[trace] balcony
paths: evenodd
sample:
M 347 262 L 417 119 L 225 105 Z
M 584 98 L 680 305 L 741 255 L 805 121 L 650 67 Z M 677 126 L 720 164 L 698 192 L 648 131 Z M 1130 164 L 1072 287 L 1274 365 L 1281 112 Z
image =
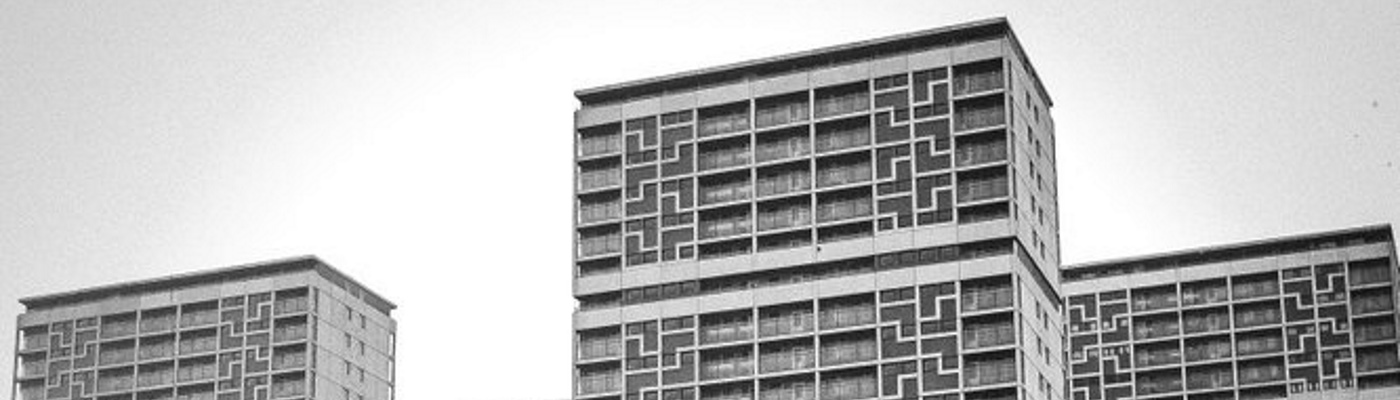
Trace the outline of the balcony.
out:
M 1003 137 L 1001 140 L 985 141 L 978 143 L 959 143 L 954 152 L 956 165 L 960 167 L 984 164 L 1005 161 L 1008 154 L 1006 142 Z
M 1207 332 L 1223 331 L 1230 329 L 1230 317 L 1222 308 L 1216 312 L 1202 313 L 1186 313 L 1183 319 L 1184 331 L 1188 334 Z
M 175 371 L 173 364 L 166 363 L 152 366 L 147 365 L 143 365 L 138 372 L 137 377 L 137 388 L 146 388 L 160 386 L 165 386 L 173 384 L 175 380 Z
M 1231 368 L 1213 368 L 1213 369 L 1201 371 L 1194 371 L 1188 370 L 1186 382 L 1187 389 L 1193 391 L 1214 389 L 1230 387 L 1234 385 L 1234 374 Z
M 745 200 L 752 198 L 753 190 L 745 175 L 743 180 L 733 180 L 721 183 L 713 184 L 707 184 L 702 182 L 698 195 L 701 206 Z
M 272 398 L 275 399 L 298 397 L 306 394 L 306 382 L 304 376 L 299 374 L 291 374 L 289 375 L 277 376 L 273 378 L 272 387 Z
M 696 160 L 698 170 L 702 172 L 712 170 L 746 165 L 750 163 L 752 152 L 750 152 L 747 146 L 742 147 L 728 148 L 707 151 L 703 150 Z
M 218 306 L 217 302 L 210 302 L 193 305 L 189 305 L 182 307 L 182 312 L 179 318 L 181 328 L 185 328 L 213 324 L 218 322 Z
M 816 367 L 816 353 L 808 343 L 807 345 L 798 345 L 786 347 L 774 352 L 770 352 L 762 351 L 760 357 L 760 373 L 771 373 L 787 371 L 807 369 Z
M 1221 340 L 1215 340 L 1200 342 L 1187 341 L 1184 353 L 1186 362 L 1194 362 L 1225 359 L 1232 357 L 1232 347 L 1230 341 L 1222 336 Z
M 103 344 L 99 352 L 99 365 L 103 366 L 133 362 L 136 358 L 136 349 L 134 341 L 129 340 L 121 342 L 111 342 Z
M 1357 315 L 1393 311 L 1394 307 L 1393 297 L 1388 287 L 1377 290 L 1370 290 L 1354 292 L 1352 295 L 1352 311 L 1353 315 Z
M 277 325 L 274 329 L 273 336 L 273 341 L 277 343 L 304 340 L 308 337 L 308 325 L 305 320 L 293 319 L 281 320 L 277 321 Z
M 843 122 L 831 129 L 818 129 L 815 146 L 818 153 L 825 153 L 869 145 L 871 141 L 869 126 L 863 119 L 857 124 Z
M 1254 281 L 1244 281 L 1236 282 L 1233 287 L 1233 296 L 1235 300 L 1241 300 L 1245 299 L 1278 295 L 1279 291 L 1278 282 L 1275 280 L 1258 280 Z
M 991 60 L 971 64 L 956 66 L 954 70 L 952 83 L 954 95 L 959 96 L 969 94 L 1001 89 L 1005 86 L 1005 79 L 1003 73 L 1001 60 Z
M 817 187 L 822 188 L 871 181 L 872 166 L 867 162 L 860 162 L 842 165 L 837 165 L 827 168 L 818 168 L 816 176 Z
M 1236 340 L 1239 356 L 1245 356 L 1273 353 L 1279 352 L 1283 350 L 1283 340 L 1275 332 L 1273 336 L 1260 336 L 1240 337 Z
M 753 400 L 752 385 L 747 383 L 741 384 L 727 385 L 716 388 L 707 388 L 701 392 L 700 400 Z
M 178 397 L 175 397 L 174 400 L 215 400 L 216 398 L 215 392 L 212 390 L 212 386 L 205 388 L 189 388 L 180 390 Z
M 704 137 L 742 131 L 749 129 L 749 115 L 747 103 L 735 103 L 729 105 L 721 106 L 700 110 L 700 118 L 698 124 L 698 136 Z
M 783 173 L 765 176 L 761 174 L 756 183 L 758 197 L 765 197 L 790 193 L 808 190 L 811 188 L 811 173 L 804 169 Z
M 770 314 L 766 313 L 759 320 L 759 333 L 760 337 L 769 337 L 812 332 L 815 327 L 815 321 L 813 313 L 808 308 L 795 311 L 790 311 Z
M 621 201 L 610 201 L 612 202 L 596 203 L 590 204 L 580 203 L 579 216 L 579 223 L 586 224 L 617 219 L 622 217 L 623 206 Z
M 1281 323 L 1281 314 L 1276 304 L 1269 303 L 1263 308 L 1252 307 L 1248 308 L 1240 308 L 1236 310 L 1235 319 L 1235 326 L 1240 329 Z
M 1181 391 L 1182 381 L 1179 376 L 1174 375 L 1172 376 L 1165 376 L 1155 379 L 1138 379 L 1136 387 L 1136 391 L 1138 395 L 1146 395 Z M 1175 375 L 1180 373 L 1173 372 Z
M 1387 317 L 1370 320 L 1354 322 L 1354 338 L 1357 343 L 1364 343 L 1376 341 L 1392 340 L 1396 338 L 1396 332 L 1393 317 Z
M 1266 382 L 1280 381 L 1284 379 L 1284 366 L 1277 364 L 1269 363 L 1267 364 L 1242 364 L 1239 368 L 1239 383 L 1242 385 L 1247 385 Z
M 1016 364 L 1014 359 L 999 359 L 997 360 L 975 361 L 969 361 L 964 370 L 964 385 L 967 387 L 976 387 L 993 385 L 1016 382 Z
M 130 368 L 122 368 L 124 369 L 100 371 L 98 375 L 97 386 L 98 392 L 106 392 L 129 391 L 134 389 L 135 380 Z
M 1223 281 L 1217 282 L 1210 282 L 1202 284 L 1183 284 L 1181 297 L 1183 306 L 1190 306 L 1217 303 L 1228 301 L 1228 290 Z
M 1392 346 L 1388 346 L 1382 351 L 1357 351 L 1357 372 L 1367 372 L 1400 368 L 1400 359 L 1397 359 L 1395 348 Z
M 710 344 L 749 340 L 753 338 L 754 330 L 753 325 L 747 317 L 739 318 L 732 316 L 716 316 L 707 321 L 703 321 L 699 329 L 700 344 Z
M 749 376 L 753 375 L 754 367 L 753 358 L 746 352 L 740 352 L 723 356 L 719 358 L 708 360 L 702 360 L 699 364 L 699 375 L 701 380 L 715 380 Z
M 995 96 L 990 102 L 979 99 L 958 103 L 954 117 L 954 131 L 966 131 L 984 128 L 1002 126 L 1006 121 L 1006 108 L 1001 102 L 1001 96 Z
M 135 335 L 138 330 L 137 318 L 135 314 L 130 314 L 126 315 L 113 317 L 103 317 L 101 325 L 101 338 L 106 339 Z
M 46 373 L 46 360 L 43 358 L 36 358 L 34 359 L 26 359 L 21 362 L 21 371 L 19 377 L 23 378 L 30 377 L 43 377 Z
M 1000 171 L 1000 174 L 990 176 L 974 177 L 967 177 L 970 179 L 963 179 L 960 175 L 957 192 L 958 202 L 963 203 L 972 202 L 990 199 L 1003 198 L 1009 195 L 1009 181 L 1004 171 Z
M 758 228 L 759 232 L 803 226 L 810 224 L 812 220 L 812 212 L 805 204 L 764 211 L 760 211 L 758 215 Z
M 870 100 L 865 83 L 860 83 L 836 88 L 828 88 L 818 89 L 814 105 L 814 113 L 817 119 L 833 116 L 866 111 L 870 109 Z
M 966 288 L 961 297 L 962 303 L 962 310 L 965 312 L 972 312 L 1005 308 L 1011 307 L 1014 302 L 1014 295 L 1010 286 L 998 286 L 977 288 L 979 287 Z
M 852 400 L 873 398 L 878 396 L 878 387 L 877 380 L 874 375 L 864 376 L 844 377 L 827 379 L 824 377 L 821 384 L 821 400 Z
M 175 341 L 173 336 L 167 336 L 158 338 L 142 338 L 139 347 L 139 359 L 146 360 L 171 357 L 175 355 Z
M 793 382 L 788 384 L 775 387 L 766 387 L 760 391 L 759 400 L 816 400 L 816 394 L 815 385 L 810 382 Z
M 1133 338 L 1137 340 L 1145 340 L 1171 336 L 1179 334 L 1180 325 L 1175 319 L 1175 315 L 1172 315 L 1170 320 L 1159 319 L 1155 319 L 1148 321 L 1135 321 L 1133 327 Z
M 1009 321 L 1004 323 L 978 324 L 965 324 L 962 336 L 964 349 L 975 349 L 1015 344 L 1015 330 L 1013 325 Z
M 1391 282 L 1390 266 L 1388 260 L 1383 259 L 1351 262 L 1348 268 L 1348 280 L 1352 286 L 1360 286 L 1381 283 L 1387 283 Z
M 746 234 L 752 232 L 752 221 L 746 213 L 735 216 L 700 221 L 697 228 L 700 240 L 711 239 Z
M 810 110 L 806 100 L 806 92 L 796 96 L 788 96 L 784 99 L 774 99 L 778 101 L 769 102 L 765 99 L 761 99 L 755 113 L 755 124 L 757 128 L 764 128 L 798 122 L 807 121 Z
M 866 325 L 875 323 L 876 317 L 875 307 L 873 303 L 843 303 L 834 302 L 827 304 L 823 304 L 820 313 L 820 328 L 827 330 Z
M 22 333 L 22 343 L 20 349 L 25 352 L 43 350 L 48 347 L 48 332 L 42 328 L 25 328 Z
M 839 221 L 869 216 L 873 213 L 873 207 L 869 198 L 853 198 L 819 203 L 817 206 L 816 217 L 818 222 L 828 222 Z
M 1174 342 L 1167 348 L 1162 348 L 1139 351 L 1134 353 L 1134 365 L 1140 368 L 1146 368 L 1165 365 L 1180 364 L 1182 353 Z
M 277 348 L 272 359 L 272 370 L 278 370 L 299 368 L 307 366 L 307 353 L 305 347 L 300 345 L 294 346 L 286 346 Z
M 1157 289 L 1146 290 L 1141 293 L 1135 292 L 1132 297 L 1132 307 L 1133 311 L 1138 312 L 1150 311 L 1177 307 L 1177 295 L 1173 286 L 1167 290 Z
M 186 334 L 182 335 L 178 342 L 178 351 L 180 355 L 185 355 L 197 353 L 210 352 L 217 350 L 218 342 L 218 338 L 214 331 L 209 331 L 193 334 Z
M 578 379 L 578 395 L 588 395 L 617 392 L 621 390 L 621 384 L 622 380 L 619 372 L 615 370 L 596 374 L 580 375 Z
M 199 361 L 181 361 L 177 369 L 177 382 L 184 383 L 198 381 L 209 380 L 217 378 L 217 365 L 214 361 L 214 358 L 211 356 Z
M 584 338 L 579 340 L 579 360 L 583 361 L 604 358 L 616 357 L 622 355 L 621 346 L 621 336 L 606 336 L 602 337 Z
M 826 367 L 874 360 L 877 356 L 878 342 L 873 338 L 868 339 L 848 340 L 841 340 L 833 341 L 823 340 L 821 347 L 820 361 L 822 366 Z
M 581 157 L 589 157 L 599 155 L 617 153 L 622 151 L 622 139 L 620 135 L 609 135 L 605 136 L 585 137 L 580 139 L 578 143 L 579 148 L 577 153 Z
M 579 257 L 588 257 L 606 254 L 613 254 L 622 252 L 622 235 L 618 233 L 589 237 L 580 237 L 579 250 Z
M 140 320 L 139 329 L 141 333 L 166 332 L 174 329 L 177 321 L 176 319 L 177 313 L 175 309 L 171 308 L 166 310 L 150 311 L 143 312 Z
M 803 136 L 789 136 L 778 140 L 760 141 L 755 148 L 754 154 L 755 162 L 761 163 L 771 161 L 798 157 L 810 155 L 812 151 L 812 146 L 809 138 L 805 135 L 805 131 L 799 131 Z
M 578 174 L 578 185 L 580 191 L 589 191 L 602 188 L 618 186 L 622 181 L 622 173 L 620 169 L 606 169 L 604 170 L 582 171 Z

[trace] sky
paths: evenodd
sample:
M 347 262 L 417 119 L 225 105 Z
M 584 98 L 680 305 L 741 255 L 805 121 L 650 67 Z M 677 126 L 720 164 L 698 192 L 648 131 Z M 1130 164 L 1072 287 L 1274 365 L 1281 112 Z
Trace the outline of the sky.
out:
M 570 393 L 572 118 L 578 89 L 997 16 L 1007 16 L 1055 103 L 1063 259 L 1074 263 L 1312 231 L 1400 221 L 1400 3 L 1385 1 L 948 2 L 944 1 L 407 1 L 0 0 L 0 332 L 13 332 L 19 297 L 302 254 L 315 254 L 399 304 L 398 394 L 401 399 L 438 398 L 504 400 L 566 399 Z M 11 388 L 12 337 L 0 341 L 0 387 Z

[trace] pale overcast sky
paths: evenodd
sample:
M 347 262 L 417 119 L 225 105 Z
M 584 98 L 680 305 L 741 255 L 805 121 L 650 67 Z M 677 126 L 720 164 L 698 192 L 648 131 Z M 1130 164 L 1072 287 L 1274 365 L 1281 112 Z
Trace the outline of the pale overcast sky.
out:
M 570 222 L 572 94 L 576 89 L 990 17 L 1008 16 L 1056 104 L 1063 253 L 1069 263 L 1316 230 L 1400 221 L 1400 4 L 1387 1 L 1098 1 L 953 4 L 941 1 L 710 1 L 668 5 L 653 1 L 367 1 L 0 0 L 0 332 L 11 332 L 22 296 L 313 252 L 400 304 L 399 399 L 562 400 L 570 395 Z M 9 333 L 0 344 L 0 385 L 8 396 L 13 356 Z

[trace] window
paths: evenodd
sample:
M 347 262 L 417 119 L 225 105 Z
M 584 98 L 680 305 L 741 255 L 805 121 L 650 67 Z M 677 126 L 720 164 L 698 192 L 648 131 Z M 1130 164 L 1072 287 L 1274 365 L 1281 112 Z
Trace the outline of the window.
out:
M 363 341 L 359 341 L 358 344 L 359 354 L 362 356 L 366 355 L 365 354 L 365 344 Z
M 344 360 L 346 361 L 343 361 L 345 373 L 346 376 L 350 376 L 352 372 L 352 368 L 351 364 L 348 360 Z
M 354 318 L 354 314 L 352 308 L 348 305 L 346 305 L 345 308 L 346 312 L 347 320 L 353 322 Z
M 351 336 L 348 332 L 344 334 L 344 338 L 345 348 L 349 349 L 352 348 L 352 338 Z
M 363 313 L 359 314 L 360 326 L 361 330 L 366 328 L 366 322 L 365 317 Z
M 361 366 L 360 368 L 358 368 L 359 380 L 362 384 L 365 380 L 365 371 Z

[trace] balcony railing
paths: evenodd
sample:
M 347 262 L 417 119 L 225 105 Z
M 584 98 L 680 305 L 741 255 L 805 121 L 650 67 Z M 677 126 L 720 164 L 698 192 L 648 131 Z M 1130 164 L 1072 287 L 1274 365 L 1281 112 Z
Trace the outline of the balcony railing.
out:
M 1202 344 L 1187 344 L 1184 351 L 1186 362 L 1192 362 L 1222 359 L 1231 357 L 1232 346 L 1230 342 L 1221 341 L 1219 342 L 1210 342 Z
M 139 357 L 143 360 L 159 358 L 164 358 L 174 356 L 175 350 L 175 344 L 173 340 L 149 343 L 142 343 L 139 347 Z
M 751 340 L 753 337 L 754 329 L 751 323 L 746 321 L 736 323 L 718 324 L 711 326 L 701 326 L 699 334 L 700 343 L 705 344 L 722 343 L 736 341 Z
M 1282 380 L 1284 377 L 1284 371 L 1282 365 L 1259 365 L 1255 366 L 1241 366 L 1239 372 L 1239 380 L 1241 385 L 1247 385 L 1256 383 L 1267 382 Z
M 1183 325 L 1185 333 L 1192 333 L 1209 332 L 1227 330 L 1230 328 L 1230 318 L 1225 312 L 1216 313 L 1201 315 L 1187 315 L 1184 319 Z
M 823 380 L 821 387 L 821 399 L 826 400 L 852 400 L 872 398 L 878 396 L 878 386 L 875 377 L 860 377 L 858 378 L 839 378 L 828 380 Z
M 272 386 L 272 397 L 276 399 L 293 397 L 297 397 L 306 394 L 305 381 L 297 378 L 292 380 L 283 380 L 275 381 Z
M 871 141 L 869 130 L 864 128 L 858 128 L 839 131 L 827 132 L 816 135 L 816 150 L 821 153 L 869 145 Z
M 181 338 L 178 344 L 179 354 L 187 354 L 205 352 L 217 350 L 218 341 L 215 335 L 190 338 Z
M 1384 311 L 1390 311 L 1394 309 L 1394 306 L 1391 294 L 1387 291 L 1376 294 L 1370 294 L 1354 296 L 1352 304 L 1353 314 L 1365 314 Z
M 109 365 L 133 362 L 136 358 L 136 350 L 134 346 L 132 347 L 124 347 L 112 349 L 105 348 L 99 352 L 99 365 Z
M 829 366 L 853 363 L 874 360 L 877 356 L 877 342 L 873 339 L 869 340 L 849 341 L 830 343 L 823 343 L 821 348 L 820 361 L 823 366 Z
M 620 170 L 616 169 L 610 169 L 606 170 L 588 171 L 578 173 L 578 183 L 580 191 L 587 191 L 600 188 L 615 186 L 620 184 L 622 180 L 622 175 Z
M 129 374 L 124 375 L 114 375 L 102 376 L 98 378 L 97 387 L 98 392 L 131 391 L 136 380 Z
M 1002 175 L 994 178 L 986 179 L 976 179 L 963 181 L 959 181 L 958 186 L 958 202 L 970 202 L 989 199 L 1006 197 L 1009 193 L 1008 180 L 1006 176 Z
M 1365 285 L 1374 283 L 1389 282 L 1391 281 L 1389 270 L 1385 264 L 1380 265 L 1364 267 L 1353 267 L 1349 274 L 1349 280 L 1353 286 Z
M 812 148 L 811 144 L 806 136 L 800 136 L 777 141 L 767 142 L 762 142 L 757 145 L 754 152 L 754 157 L 756 162 L 764 162 L 795 157 L 803 156 L 811 154 Z
M 740 217 L 720 219 L 705 221 L 700 221 L 698 228 L 700 239 L 707 239 L 732 236 L 750 233 L 752 226 L 751 219 L 746 215 Z
M 1281 351 L 1283 347 L 1283 343 L 1281 338 L 1272 336 L 1268 337 L 1247 338 L 1237 340 L 1238 353 L 1242 356 L 1277 352 Z
M 1281 315 L 1277 308 L 1267 308 L 1241 311 L 1237 310 L 1235 316 L 1235 325 L 1239 328 L 1243 328 L 1266 325 L 1275 324 L 1279 323 Z
M 873 213 L 873 209 L 870 200 L 866 198 L 859 198 L 855 199 L 845 200 L 817 204 L 816 216 L 818 222 L 825 222 L 838 221 L 868 216 Z
M 1200 373 L 1188 373 L 1186 382 L 1188 390 L 1202 390 L 1229 387 L 1234 385 L 1234 376 L 1233 371 L 1227 369 Z
M 1392 321 L 1387 317 L 1383 324 L 1358 324 L 1354 325 L 1356 342 L 1361 343 L 1380 340 L 1387 340 L 1394 339 L 1396 335 L 1395 327 Z
M 1280 292 L 1276 281 L 1261 281 L 1259 282 L 1238 283 L 1234 285 L 1234 298 L 1235 300 L 1276 295 Z
M 831 308 L 823 309 L 820 314 L 820 326 L 824 329 L 837 329 L 847 327 L 871 324 L 875 323 L 876 316 L 875 309 L 873 304 L 864 304 L 860 305 L 842 306 Z
M 46 349 L 48 346 L 48 339 L 49 335 L 46 333 L 38 333 L 24 332 L 21 349 L 23 351 L 32 351 Z
M 173 368 L 161 368 L 161 369 L 139 372 L 137 376 L 137 386 L 140 388 L 169 385 L 174 383 L 175 376 L 175 372 Z
M 789 173 L 779 175 L 759 178 L 756 183 L 758 196 L 762 197 L 808 190 L 811 188 L 811 173 L 804 171 Z
M 814 113 L 817 118 L 822 118 L 832 116 L 864 111 L 870 109 L 870 100 L 867 92 L 858 92 L 829 97 L 820 97 L 816 99 L 814 106 Z
M 957 166 L 965 166 L 1004 161 L 1007 159 L 1007 149 L 1005 141 L 998 141 L 991 143 L 972 145 L 959 145 L 956 149 L 955 154 L 955 158 Z
M 621 201 L 614 201 L 612 202 L 589 204 L 581 204 L 579 212 L 580 223 L 584 224 L 621 218 L 623 209 Z
M 22 362 L 21 371 L 21 377 L 31 377 L 44 376 L 46 372 L 45 371 L 46 362 L 42 359 L 36 360 L 28 360 Z
M 809 311 L 805 312 L 784 314 L 780 316 L 760 318 L 758 323 L 759 327 L 759 333 L 761 337 L 768 337 L 810 332 L 814 330 L 815 326 L 815 319 L 813 313 Z
M 960 74 L 955 75 L 953 81 L 954 95 L 960 95 L 981 92 L 998 89 L 1004 87 L 1004 79 L 1001 69 L 981 71 L 976 73 Z
M 295 368 L 299 368 L 306 365 L 307 354 L 303 351 L 294 351 L 292 352 L 282 352 L 274 356 L 272 360 L 272 369 L 277 370 Z
M 604 338 L 579 340 L 579 360 L 588 360 L 600 358 L 615 357 L 621 355 L 621 341 L 620 337 L 608 337 Z
M 620 135 L 607 135 L 609 136 L 584 138 L 579 141 L 579 156 L 583 157 L 620 152 L 622 149 L 622 139 Z
M 1137 388 L 1136 390 L 1139 395 L 1164 393 L 1180 391 L 1182 382 L 1178 376 L 1164 379 L 1141 379 L 1137 381 Z
M 971 289 L 964 292 L 961 297 L 962 303 L 962 310 L 966 312 L 987 310 L 1011 307 L 1014 301 L 1014 296 L 1009 286 L 980 289 Z
M 1015 363 L 1012 359 L 1003 361 L 987 362 L 972 362 L 968 363 L 965 369 L 965 376 L 964 380 L 965 386 L 970 387 L 984 386 L 991 385 L 1014 382 L 1016 379 L 1016 372 Z
M 750 199 L 754 190 L 747 180 L 740 182 L 732 183 L 714 186 L 702 186 L 699 191 L 700 205 L 706 205 Z
M 760 354 L 760 372 L 768 373 L 812 368 L 816 366 L 816 355 L 814 350 L 809 347 L 795 347 L 777 352 Z
M 839 167 L 818 169 L 816 179 L 817 187 L 828 187 L 870 181 L 872 169 L 870 163 L 860 163 Z
M 1012 344 L 1015 342 L 1015 331 L 1014 326 L 1009 323 L 1001 323 L 1003 324 L 983 325 L 965 325 L 963 332 L 963 347 L 966 349 L 974 349 Z
M 761 391 L 759 395 L 759 400 L 815 400 L 816 396 L 816 392 L 815 387 L 812 383 L 802 382 L 775 388 L 766 388 Z
M 1162 295 L 1136 296 L 1133 298 L 1132 307 L 1134 311 L 1148 311 L 1167 308 L 1173 308 L 1177 307 L 1177 299 L 1175 293 Z
M 758 128 L 762 128 L 795 122 L 806 121 L 810 110 L 807 103 L 802 102 L 800 103 L 793 103 L 783 104 L 771 107 L 764 107 L 756 109 L 755 123 Z
M 1179 323 L 1173 321 L 1169 322 L 1159 322 L 1135 323 L 1133 327 L 1133 338 L 1139 340 L 1165 337 L 1175 335 L 1179 333 Z
M 751 153 L 747 147 L 707 152 L 699 155 L 696 160 L 698 170 L 703 171 L 745 165 L 749 163 L 751 158 Z
M 1223 302 L 1228 300 L 1228 291 L 1226 287 L 1224 285 L 1198 288 L 1183 288 L 1182 293 L 1182 305 L 1188 306 Z
M 622 382 L 620 374 L 614 372 L 610 373 L 587 375 L 581 375 L 578 379 L 578 395 L 587 395 L 603 393 L 608 393 L 620 391 Z
M 812 219 L 812 213 L 808 207 L 802 206 L 795 206 L 772 211 L 760 212 L 758 215 L 758 230 L 762 232 L 772 230 L 801 226 L 809 224 Z
M 707 394 L 701 395 L 700 400 L 753 400 L 753 396 L 751 391 L 731 391 L 731 392 Z
M 1176 364 L 1181 362 L 1181 350 L 1173 348 L 1168 350 L 1144 351 L 1134 353 L 1134 361 L 1136 366 L 1141 367 L 1148 367 L 1172 364 Z
M 281 342 L 301 340 L 308 338 L 308 325 L 304 324 L 289 324 L 283 325 L 279 324 L 274 331 L 273 338 L 274 342 Z
M 1004 125 L 1006 120 L 1006 112 L 1005 107 L 1001 105 L 996 106 L 976 108 L 959 108 L 955 115 L 955 130 L 962 131 Z
M 1390 369 L 1400 367 L 1400 362 L 1397 358 L 1394 350 L 1387 350 L 1385 351 L 1363 351 L 1357 353 L 1357 368 L 1358 372 L 1365 372 Z
M 741 131 L 749 128 L 749 117 L 747 112 L 707 117 L 700 119 L 698 127 L 699 136 L 703 137 Z
M 591 237 L 584 237 L 580 239 L 578 252 L 581 257 L 586 257 L 605 254 L 619 253 L 622 249 L 622 238 L 621 234 L 610 234 L 606 235 Z
M 752 358 L 748 357 L 737 357 L 712 362 L 708 361 L 699 363 L 699 372 L 701 380 L 707 380 L 724 379 L 752 375 L 754 364 Z

